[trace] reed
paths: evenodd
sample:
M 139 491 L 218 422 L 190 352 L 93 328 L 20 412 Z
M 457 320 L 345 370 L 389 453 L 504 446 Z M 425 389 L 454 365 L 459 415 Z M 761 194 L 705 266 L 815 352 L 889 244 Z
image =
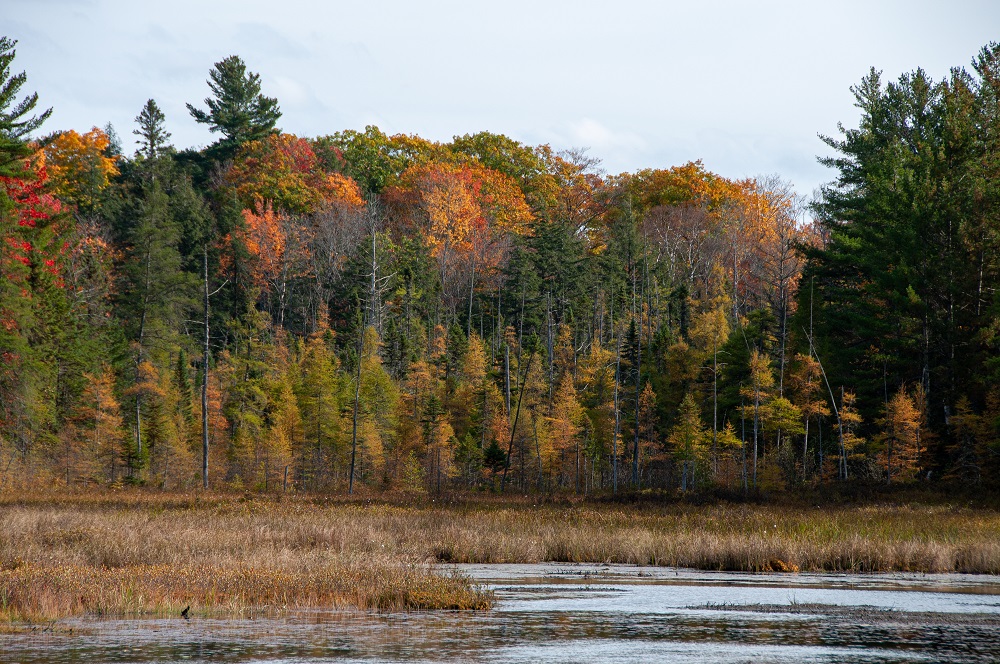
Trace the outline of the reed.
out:
M 101 616 L 176 615 L 190 605 L 194 614 L 240 615 L 313 607 L 391 611 L 419 609 L 489 609 L 493 598 L 461 577 L 435 575 L 425 570 L 389 565 L 332 565 L 306 570 L 241 566 L 224 567 L 205 565 L 129 565 L 118 569 L 78 565 L 25 565 L 0 571 L 0 620 L 35 622 L 82 614 Z
M 441 573 L 440 563 L 530 563 L 548 561 L 659 565 L 730 571 L 959 572 L 1000 574 L 1000 516 L 995 511 L 947 506 L 870 505 L 817 508 L 731 504 L 695 506 L 681 504 L 629 506 L 593 504 L 538 505 L 529 502 L 469 501 L 450 503 L 396 500 L 327 501 L 313 497 L 249 498 L 239 496 L 125 491 L 39 497 L 0 495 L 0 619 L 48 618 L 85 613 L 112 615 L 175 612 L 190 604 L 194 612 L 326 607 L 384 610 L 489 608 L 492 595 L 464 578 Z

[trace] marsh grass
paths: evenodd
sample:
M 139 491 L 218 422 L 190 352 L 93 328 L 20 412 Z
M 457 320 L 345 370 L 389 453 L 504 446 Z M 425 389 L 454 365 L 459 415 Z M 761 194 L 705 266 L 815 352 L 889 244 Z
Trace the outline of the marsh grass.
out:
M 0 496 L 0 620 L 45 619 L 84 613 L 107 615 L 175 613 L 190 603 L 194 613 L 324 607 L 384 610 L 489 608 L 493 596 L 464 578 L 439 573 L 438 563 L 531 563 L 547 561 L 658 565 L 732 571 L 959 572 L 1000 574 L 1000 517 L 995 511 L 951 507 L 882 505 L 817 508 L 736 504 L 702 505 L 534 504 L 530 502 L 468 501 L 445 503 L 396 499 L 354 501 L 126 491 L 49 496 Z
M 131 565 L 115 569 L 75 565 L 26 565 L 0 572 L 0 620 L 38 622 L 71 615 L 87 614 L 99 616 L 177 615 L 187 606 L 192 607 L 193 614 L 246 615 L 315 607 L 368 609 L 386 611 L 421 609 L 488 609 L 491 605 L 491 596 L 460 577 L 441 576 L 422 570 L 377 565 L 331 566 L 312 570 L 291 570 L 274 568 L 152 565 Z

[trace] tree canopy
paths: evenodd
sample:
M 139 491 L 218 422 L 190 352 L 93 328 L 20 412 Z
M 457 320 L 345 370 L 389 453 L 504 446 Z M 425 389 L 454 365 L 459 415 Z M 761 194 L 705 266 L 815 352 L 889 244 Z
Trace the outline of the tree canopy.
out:
M 25 74 L 12 74 L 14 41 L 3 37 L 0 50 L 0 483 L 199 485 L 238 489 L 571 492 L 794 491 L 834 482 L 1000 482 L 1000 47 L 989 43 L 971 63 L 937 82 L 920 68 L 889 82 L 873 70 L 852 90 L 860 118 L 826 140 L 833 179 L 810 205 L 778 176 L 725 178 L 700 161 L 609 175 L 585 151 L 530 145 L 501 134 L 480 131 L 442 142 L 367 126 L 310 138 L 280 132 L 278 103 L 236 54 L 213 65 L 203 108 L 187 105 L 192 118 L 220 136 L 205 150 L 175 150 L 167 117 L 153 98 L 136 110 L 137 152 L 124 155 L 111 127 L 35 134 L 51 111 L 36 112 L 37 94 L 22 95 Z

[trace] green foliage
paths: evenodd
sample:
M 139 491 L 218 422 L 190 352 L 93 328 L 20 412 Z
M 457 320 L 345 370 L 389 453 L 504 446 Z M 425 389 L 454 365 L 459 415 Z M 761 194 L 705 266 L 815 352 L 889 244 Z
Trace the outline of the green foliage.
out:
M 495 134 L 488 132 L 480 132 L 472 135 L 468 134 L 453 139 L 450 148 L 455 152 L 475 159 L 487 167 L 509 176 L 519 183 L 529 205 L 537 215 L 544 217 L 547 210 L 555 207 L 557 185 L 551 171 L 548 147 L 532 148 L 501 134 Z
M 26 137 L 48 119 L 52 112 L 51 107 L 37 115 L 30 115 L 37 105 L 38 99 L 37 93 L 28 94 L 18 102 L 17 97 L 27 78 L 25 73 L 12 74 L 11 65 L 16 55 L 15 46 L 17 41 L 4 36 L 0 38 L 0 176 L 8 176 L 20 174 L 22 170 L 18 165 L 18 161 L 29 155 L 31 151 L 26 142 Z
M 294 389 L 303 423 L 303 443 L 298 455 L 303 480 L 307 486 L 317 488 L 330 481 L 330 472 L 346 450 L 347 441 L 343 429 L 341 413 L 347 402 L 342 393 L 342 380 L 337 371 L 339 363 L 329 347 L 330 337 L 325 334 L 317 334 L 307 341 L 299 367 L 300 380 Z
M 154 159 L 164 151 L 170 149 L 169 139 L 171 135 L 165 128 L 165 116 L 159 107 L 153 99 L 149 99 L 134 120 L 140 126 L 132 132 L 141 139 L 138 152 L 148 159 Z
M 332 135 L 317 139 L 322 146 L 336 149 L 343 164 L 343 172 L 353 178 L 366 193 L 378 194 L 395 181 L 408 165 L 408 159 L 390 144 L 390 138 L 374 126 L 368 125 L 363 132 L 347 130 Z M 328 156 L 328 160 L 332 166 L 335 161 Z
M 217 62 L 208 75 L 211 94 L 191 115 L 221 137 L 206 150 L 174 151 L 161 108 L 150 98 L 136 117 L 139 148 L 130 158 L 95 129 L 87 155 L 106 162 L 104 182 L 93 184 L 94 168 L 40 168 L 24 138 L 49 115 L 32 115 L 37 95 L 17 99 L 25 75 L 12 76 L 13 41 L 1 39 L 0 58 L 0 475 L 69 482 L 84 478 L 175 487 L 197 480 L 203 414 L 208 423 L 210 478 L 247 490 L 339 490 L 351 480 L 365 489 L 392 487 L 412 491 L 501 488 L 522 491 L 608 492 L 623 489 L 792 487 L 835 479 L 942 477 L 961 482 L 991 482 L 1000 467 L 1000 257 L 1000 44 L 984 47 L 971 66 L 936 82 L 920 69 L 888 84 L 874 71 L 853 90 L 861 115 L 858 126 L 827 140 L 836 177 L 815 207 L 816 224 L 801 220 L 787 185 L 774 179 L 729 181 L 697 163 L 605 177 L 581 151 L 562 153 L 488 132 L 459 136 L 447 144 L 367 127 L 308 140 L 276 132 L 281 110 L 237 55 Z M 61 140 L 71 157 L 84 139 L 62 131 L 46 149 Z M 82 438 L 99 430 L 114 442 L 114 453 Z M 887 399 L 903 387 L 914 397 L 910 411 Z M 52 196 L 75 205 L 71 215 Z
M 126 325 L 126 336 L 142 349 L 150 345 L 177 343 L 175 337 L 184 326 L 184 322 L 196 302 L 197 275 L 184 270 L 184 261 L 180 249 L 184 227 L 198 224 L 199 206 L 187 180 L 171 168 L 169 156 L 146 164 L 146 173 L 138 173 L 137 179 L 125 184 L 126 190 L 122 192 L 120 208 L 114 212 L 124 250 L 118 272 L 119 280 L 117 307 Z
M 837 180 L 825 189 L 818 209 L 830 242 L 811 251 L 803 279 L 814 287 L 800 292 L 800 326 L 805 311 L 813 311 L 819 348 L 833 382 L 853 384 L 864 420 L 875 422 L 885 399 L 886 386 L 923 383 L 930 402 L 948 405 L 931 411 L 931 425 L 940 428 L 963 394 L 982 405 L 988 386 L 980 369 L 993 352 L 978 330 L 992 328 L 995 320 L 990 293 L 1000 277 L 995 177 L 998 151 L 995 116 L 997 44 L 990 44 L 974 62 L 975 76 L 957 68 L 944 80 L 934 81 L 920 68 L 886 84 L 874 69 L 853 91 L 862 116 L 856 129 L 843 129 L 841 137 L 824 139 L 839 155 L 822 160 L 837 171 Z
M 259 74 L 247 71 L 246 65 L 239 56 L 232 55 L 219 62 L 210 70 L 208 84 L 213 95 L 204 100 L 207 111 L 187 104 L 188 111 L 197 122 L 208 125 L 210 131 L 219 133 L 223 136 L 214 146 L 221 156 L 228 156 L 243 143 L 264 138 L 269 134 L 278 132 L 275 126 L 281 115 L 277 100 L 262 94 Z

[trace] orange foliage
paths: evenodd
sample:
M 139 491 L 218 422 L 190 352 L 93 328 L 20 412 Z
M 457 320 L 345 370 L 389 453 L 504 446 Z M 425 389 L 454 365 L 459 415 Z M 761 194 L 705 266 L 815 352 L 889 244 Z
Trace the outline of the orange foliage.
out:
M 309 141 L 290 134 L 276 134 L 259 141 L 252 141 L 243 146 L 226 176 L 227 181 L 247 208 L 252 207 L 258 199 L 270 201 L 279 210 L 293 214 L 306 214 L 318 211 L 324 206 L 335 202 L 355 206 L 363 206 L 361 191 L 352 179 L 338 173 L 325 172 Z
M 451 251 L 467 251 L 470 247 L 469 237 L 472 227 L 483 215 L 473 195 L 460 177 L 461 171 L 449 165 L 433 164 L 412 168 L 404 176 L 409 175 L 420 201 L 420 205 L 426 216 L 426 238 L 433 256 L 447 255 Z
M 253 210 L 242 210 L 245 223 L 244 240 L 248 250 L 255 260 L 252 270 L 254 281 L 257 285 L 268 291 L 279 290 L 291 277 L 303 275 L 307 269 L 309 253 L 307 229 L 284 214 L 276 211 L 270 202 L 265 203 L 258 199 Z
M 745 180 L 734 184 L 733 197 L 737 207 L 736 227 L 739 237 L 734 239 L 733 248 L 742 274 L 743 284 L 737 284 L 737 293 L 745 296 L 769 297 L 778 309 L 788 305 L 797 286 L 803 261 L 797 247 L 798 243 L 807 238 L 808 231 L 800 227 L 797 216 L 798 211 L 794 194 L 786 184 L 774 178 Z
M 118 170 L 116 165 L 117 157 L 106 156 L 110 141 L 106 133 L 95 126 L 88 132 L 82 135 L 73 130 L 66 131 L 59 134 L 43 148 L 50 176 L 53 193 L 68 204 L 80 207 L 89 207 L 96 203 L 101 191 L 108 186 L 111 177 L 118 175 Z
M 522 235 L 529 232 L 528 225 L 534 218 L 525 200 L 524 194 L 513 178 L 494 170 L 485 167 L 477 163 L 465 165 L 463 171 L 467 182 L 471 183 L 471 188 L 482 213 L 483 220 L 498 232 Z
M 636 197 L 636 203 L 646 209 L 662 205 L 695 204 L 714 210 L 724 204 L 732 194 L 732 182 L 705 169 L 700 160 L 664 170 L 645 169 L 638 172 L 633 176 L 628 176 L 630 189 Z
M 721 280 L 726 272 L 737 308 L 749 302 L 748 306 L 762 306 L 766 300 L 786 314 L 792 302 L 802 264 L 798 243 L 809 240 L 810 230 L 799 223 L 800 205 L 788 185 L 774 177 L 733 181 L 710 172 L 698 161 L 664 170 L 644 170 L 632 175 L 623 175 L 610 180 L 630 197 L 631 205 L 645 215 L 644 233 L 661 254 L 656 258 L 687 272 L 673 275 L 687 282 L 693 295 L 701 284 L 704 288 L 703 295 L 719 289 Z
M 473 233 L 487 229 L 494 233 L 525 233 L 532 218 L 531 212 L 517 183 L 508 176 L 475 163 L 459 165 L 437 162 L 429 162 L 410 167 L 403 175 L 401 189 L 391 193 L 398 199 L 417 206 L 424 212 L 429 241 L 434 252 L 446 249 L 470 250 Z
M 323 196 L 324 202 L 331 203 L 335 201 L 351 206 L 362 207 L 364 203 L 360 189 L 355 181 L 351 178 L 338 173 L 328 173 L 318 187 Z

